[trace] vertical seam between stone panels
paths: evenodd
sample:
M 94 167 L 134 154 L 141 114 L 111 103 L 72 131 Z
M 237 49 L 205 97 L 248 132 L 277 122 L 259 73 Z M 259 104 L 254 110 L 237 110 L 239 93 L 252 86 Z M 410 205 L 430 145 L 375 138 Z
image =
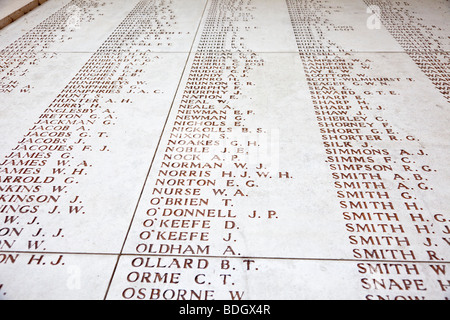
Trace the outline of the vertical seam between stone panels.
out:
M 207 8 L 210 0 L 206 0 L 206 2 L 195 34 L 181 75 L 169 110 L 155 150 L 143 185 L 131 220 L 124 240 L 122 246 L 121 250 L 117 257 L 117 260 L 112 273 L 105 295 L 103 300 L 106 300 L 110 290 L 120 259 L 123 254 L 124 249 L 135 218 L 136 214 L 144 192 L 148 179 L 152 170 L 156 155 L 158 151 L 166 128 L 177 96 L 187 68 L 191 56 L 193 52 L 194 46 L 196 40 Z

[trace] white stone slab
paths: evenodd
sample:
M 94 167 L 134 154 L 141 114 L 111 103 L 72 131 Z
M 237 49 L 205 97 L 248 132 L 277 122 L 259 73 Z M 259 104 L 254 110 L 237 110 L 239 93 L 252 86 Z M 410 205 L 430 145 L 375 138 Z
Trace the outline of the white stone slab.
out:
M 1 49 L 3 49 L 3 45 L 9 44 L 10 42 L 14 41 L 23 34 L 42 22 L 55 12 L 71 1 L 72 0 L 53 0 L 51 1 L 47 1 L 41 5 L 37 7 L 19 19 L 8 25 L 4 28 L 0 34 L 0 43 L 2 44 Z M 9 1 L 10 5 L 16 6 L 16 1 Z
M 50 1 L 0 32 L 0 137 L 0 187 L 0 294 L 6 299 L 35 298 L 172 300 L 177 299 L 449 299 L 448 277 L 442 271 L 450 265 L 447 187 L 450 181 L 449 156 L 448 35 L 445 1 L 418 2 L 352 1 L 249 0 L 245 2 L 177 0 L 113 1 L 92 0 L 86 1 Z M 405 29 L 397 28 L 391 14 L 402 13 Z M 387 13 L 366 11 L 369 4 L 393 9 Z M 429 47 L 419 31 L 426 33 L 434 44 Z M 31 274 L 19 279 L 16 274 Z
M 109 275 L 112 271 L 116 258 L 113 256 L 103 255 L 99 256 L 59 254 L 39 254 L 17 253 L 5 254 L 1 253 L 0 256 L 1 263 L 0 268 L 2 276 L 2 287 L 0 292 L 1 300 L 100 300 L 104 298 L 104 293 L 107 289 L 108 279 Z M 27 285 L 18 286 L 19 282 Z

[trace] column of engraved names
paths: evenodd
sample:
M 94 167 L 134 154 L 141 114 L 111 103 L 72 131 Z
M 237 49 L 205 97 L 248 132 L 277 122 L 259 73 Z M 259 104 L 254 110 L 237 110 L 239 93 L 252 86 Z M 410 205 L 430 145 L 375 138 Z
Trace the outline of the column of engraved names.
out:
M 251 85 L 249 77 L 253 68 L 264 67 L 264 61 L 246 45 L 246 31 L 254 30 L 253 17 L 254 1 L 222 1 L 212 0 L 209 4 L 202 32 L 191 62 L 190 73 L 185 77 L 184 88 L 177 108 L 172 112 L 158 153 L 155 169 L 151 172 L 126 245 L 126 256 L 121 257 L 118 270 L 114 276 L 110 296 L 116 294 L 125 299 L 173 300 L 190 299 L 194 300 L 225 299 L 245 299 L 246 294 L 244 289 L 246 272 L 257 272 L 257 261 L 240 257 L 244 256 L 239 244 L 243 236 L 241 222 L 243 217 L 254 217 L 254 213 L 239 210 L 239 205 L 258 184 L 269 177 L 262 175 L 259 179 L 251 178 L 253 174 L 258 177 L 257 166 L 251 167 L 245 160 L 259 148 L 254 138 L 256 131 L 246 120 L 252 116 L 254 111 L 243 99 L 244 84 Z M 285 179 L 286 172 L 279 177 Z M 270 212 L 272 219 L 276 212 Z
M 447 258 L 445 252 L 449 244 L 446 221 L 443 215 L 425 211 L 421 198 L 425 193 L 434 192 L 427 178 L 436 174 L 434 169 L 427 164 L 428 155 L 415 137 L 397 132 L 382 115 L 385 107 L 368 103 L 376 96 L 395 96 L 402 93 L 396 91 L 394 85 L 401 82 L 412 83 L 412 78 L 373 75 L 373 58 L 343 51 L 341 47 L 328 43 L 320 30 L 327 25 L 327 9 L 339 12 L 338 8 L 321 1 L 307 1 L 288 0 L 287 2 L 300 54 L 304 67 L 326 156 L 326 162 L 330 170 L 351 247 L 351 258 L 365 261 L 356 264 L 361 277 L 360 282 L 366 299 L 423 299 L 437 291 L 437 296 L 443 297 L 448 289 L 448 280 L 445 276 Z M 430 261 L 429 265 L 416 262 L 421 260 Z
M 53 52 L 43 53 L 44 50 L 48 50 L 53 43 L 61 43 L 70 39 L 67 22 L 73 15 L 73 7 L 78 9 L 84 14 L 79 16 L 78 24 L 85 24 L 95 20 L 95 12 L 105 3 L 97 1 L 84 1 L 76 0 L 70 2 L 19 38 L 0 50 L 0 96 L 8 98 L 12 96 L 31 94 L 34 87 L 27 79 L 28 73 L 41 63 L 56 58 L 57 54 Z M 17 198 L 17 200 L 11 199 L 12 194 L 18 195 L 19 192 L 40 192 L 41 185 L 27 186 L 19 182 L 26 179 L 29 184 L 31 179 L 30 175 L 34 172 L 32 168 L 37 162 L 29 159 L 23 160 L 15 159 L 13 160 L 0 160 L 0 176 L 1 206 L 0 227 L 1 231 L 0 250 L 19 249 L 15 246 L 17 237 L 23 233 L 23 229 L 20 225 L 18 215 L 36 210 L 37 206 L 29 205 L 30 197 Z M 29 264 L 36 262 L 40 265 L 45 265 L 42 256 L 21 256 L 16 253 L 5 253 L 0 254 L 0 264 L 12 266 L 20 263 L 21 258 Z M 63 265 L 61 256 L 53 255 L 46 261 L 51 265 Z M 12 293 L 4 284 L 0 282 L 0 293 L 2 297 L 8 298 Z M 29 236 L 29 247 L 39 246 L 38 242 L 33 241 L 34 236 Z M 8 106 L 4 99 L 4 108 Z M 11 200 L 15 203 L 10 204 Z
M 147 93 L 146 82 L 141 78 L 144 73 L 143 66 L 153 62 L 152 55 L 148 49 L 150 45 L 160 44 L 164 47 L 170 45 L 173 36 L 162 39 L 161 35 L 175 34 L 170 29 L 174 20 L 170 7 L 170 1 L 140 1 L 137 5 L 63 90 L 43 112 L 18 143 L 4 158 L 0 164 L 0 185 L 2 193 L 0 211 L 2 219 L 0 246 L 1 251 L 23 251 L 38 252 L 29 258 L 28 264 L 47 265 L 44 251 L 62 252 L 82 250 L 95 250 L 95 248 L 83 248 L 83 243 L 77 243 L 78 248 L 71 245 L 71 249 L 59 246 L 60 240 L 66 237 L 68 228 L 71 235 L 77 234 L 71 223 L 91 213 L 87 211 L 81 195 L 73 192 L 75 185 L 83 183 L 91 168 L 96 165 L 95 159 L 102 153 L 110 153 L 108 139 L 110 132 L 119 119 L 116 114 L 119 108 L 131 106 L 134 98 Z M 63 254 L 50 265 L 56 266 L 64 263 Z M 13 262 L 17 260 L 20 254 L 15 254 L 11 256 Z M 156 20 L 158 27 L 153 27 Z M 129 48 L 136 49 L 130 53 Z
M 58 54 L 51 51 L 52 44 L 67 42 L 72 39 L 72 33 L 76 31 L 75 28 L 94 22 L 96 17 L 100 14 L 100 8 L 104 7 L 106 3 L 101 1 L 85 0 L 73 0 L 26 33 L 12 43 L 0 50 L 0 94 L 5 94 L 14 92 L 29 93 L 33 88 L 29 83 L 25 83 L 27 75 L 32 68 L 41 62 L 50 59 L 54 59 Z M 70 21 L 76 18 L 76 24 Z

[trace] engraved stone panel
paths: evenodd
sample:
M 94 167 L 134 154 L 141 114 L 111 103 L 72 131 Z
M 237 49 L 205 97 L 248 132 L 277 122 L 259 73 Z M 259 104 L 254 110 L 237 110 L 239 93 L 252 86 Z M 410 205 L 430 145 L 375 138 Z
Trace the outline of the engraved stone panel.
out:
M 52 0 L 45 3 L 0 31 L 0 299 L 242 300 L 315 299 L 417 300 L 450 298 L 449 203 L 449 70 L 448 1 L 332 0 L 148 0 L 118 1 L 92 0 Z

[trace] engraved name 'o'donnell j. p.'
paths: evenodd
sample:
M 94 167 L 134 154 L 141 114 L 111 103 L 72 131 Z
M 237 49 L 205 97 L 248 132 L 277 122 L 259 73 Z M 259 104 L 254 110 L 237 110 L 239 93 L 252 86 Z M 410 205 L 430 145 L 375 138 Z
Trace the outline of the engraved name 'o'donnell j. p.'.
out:
M 449 70 L 448 1 L 434 0 L 419 5 L 416 1 L 366 0 L 353 1 L 303 0 L 136 0 L 128 1 L 60 0 L 46 2 L 0 31 L 0 299 L 245 300 L 355 299 L 378 300 L 417 300 L 450 298 L 449 257 L 450 233 L 448 147 Z M 183 304 L 185 314 L 213 315 L 216 310 Z M 235 310 L 239 312 L 271 311 L 269 305 Z

